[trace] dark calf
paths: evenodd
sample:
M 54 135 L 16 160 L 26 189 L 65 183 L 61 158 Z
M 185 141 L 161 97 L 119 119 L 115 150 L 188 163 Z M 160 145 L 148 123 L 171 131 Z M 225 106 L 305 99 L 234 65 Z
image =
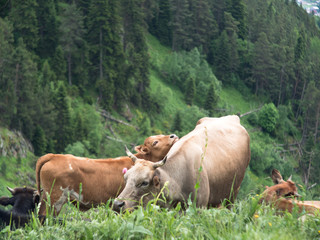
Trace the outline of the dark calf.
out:
M 0 204 L 5 206 L 9 205 L 13 206 L 11 210 L 0 209 L 0 225 L 4 226 L 11 224 L 12 227 L 21 227 L 30 221 L 31 216 L 31 212 L 33 212 L 37 204 L 39 203 L 40 197 L 37 190 L 31 188 L 25 187 L 22 188 L 20 187 L 12 189 L 7 187 L 11 193 L 13 197 L 0 197 Z M 42 219 L 43 217 L 39 217 Z

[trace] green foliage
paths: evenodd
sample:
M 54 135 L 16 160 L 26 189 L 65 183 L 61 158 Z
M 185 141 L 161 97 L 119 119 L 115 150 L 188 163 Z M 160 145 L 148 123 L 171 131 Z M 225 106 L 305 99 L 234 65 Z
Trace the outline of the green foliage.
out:
M 277 109 L 272 102 L 268 104 L 265 104 L 259 112 L 258 117 L 259 115 L 259 124 L 265 132 L 272 133 L 274 130 L 276 126 L 277 122 L 279 118 L 279 114 Z
M 41 156 L 45 154 L 46 147 L 47 147 L 45 134 L 44 133 L 43 129 L 38 125 L 35 129 L 33 138 L 32 139 L 32 144 L 34 148 L 34 154 L 37 156 Z

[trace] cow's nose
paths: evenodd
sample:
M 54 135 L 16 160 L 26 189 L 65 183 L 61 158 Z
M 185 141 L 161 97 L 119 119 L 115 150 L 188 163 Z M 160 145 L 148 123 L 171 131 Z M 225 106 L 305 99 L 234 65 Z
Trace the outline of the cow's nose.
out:
M 171 138 L 176 138 L 177 136 L 175 134 L 171 134 L 170 137 Z
M 125 204 L 125 202 L 123 201 L 116 200 L 114 201 L 114 205 L 113 209 L 116 211 L 120 211 L 120 210 Z

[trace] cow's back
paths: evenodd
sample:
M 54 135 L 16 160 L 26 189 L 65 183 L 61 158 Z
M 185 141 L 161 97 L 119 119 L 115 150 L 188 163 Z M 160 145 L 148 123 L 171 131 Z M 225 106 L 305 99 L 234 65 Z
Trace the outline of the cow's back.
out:
M 208 184 L 203 184 L 209 186 L 209 195 L 208 206 L 218 206 L 224 198 L 229 199 L 232 185 L 236 196 L 239 187 L 241 183 L 250 160 L 249 136 L 247 132 L 240 124 L 240 120 L 238 116 L 233 115 L 219 118 L 203 118 L 199 120 L 194 130 L 179 140 L 171 149 L 168 154 L 168 160 L 164 167 L 172 174 L 177 176 L 176 179 L 183 189 L 190 192 L 190 188 L 195 188 L 193 187 L 200 173 L 202 179 L 208 179 Z M 203 167 L 202 172 L 198 173 L 201 162 Z M 205 190 L 206 186 L 201 189 L 201 185 L 198 194 Z

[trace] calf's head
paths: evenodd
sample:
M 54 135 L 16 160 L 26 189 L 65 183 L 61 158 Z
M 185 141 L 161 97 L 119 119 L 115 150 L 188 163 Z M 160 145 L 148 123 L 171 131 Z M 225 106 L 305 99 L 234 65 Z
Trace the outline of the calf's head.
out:
M 268 203 L 272 203 L 281 198 L 296 197 L 301 197 L 299 196 L 297 188 L 295 184 L 291 179 L 291 177 L 286 181 L 284 181 L 279 171 L 275 169 L 274 169 L 271 176 L 273 181 L 275 185 L 270 187 L 266 187 L 266 189 L 263 193 L 262 196 L 263 196 L 262 200 Z
M 136 156 L 139 158 L 148 160 L 154 162 L 156 162 L 164 158 L 174 143 L 178 141 L 180 139 L 174 134 L 170 134 L 172 135 L 161 135 L 151 136 L 145 139 L 144 144 L 134 147 L 137 152 Z
M 132 210 L 142 201 L 143 206 L 152 199 L 160 192 L 160 184 L 159 171 L 157 171 L 157 168 L 165 164 L 167 158 L 166 157 L 162 160 L 157 162 L 152 162 L 139 159 L 135 156 L 126 148 L 127 155 L 135 162 L 135 165 L 124 173 L 124 177 L 126 184 L 123 190 L 114 202 L 113 209 L 118 212 L 122 209 L 123 210 Z
M 13 206 L 11 211 L 14 213 L 23 214 L 25 214 L 35 209 L 36 204 L 38 204 L 40 200 L 40 196 L 38 193 L 38 191 L 32 188 L 24 187 L 18 187 L 13 189 L 9 187 L 6 188 L 11 192 L 12 196 L 13 197 L 1 197 L 0 200 L 0 204 L 5 206 L 9 205 Z

